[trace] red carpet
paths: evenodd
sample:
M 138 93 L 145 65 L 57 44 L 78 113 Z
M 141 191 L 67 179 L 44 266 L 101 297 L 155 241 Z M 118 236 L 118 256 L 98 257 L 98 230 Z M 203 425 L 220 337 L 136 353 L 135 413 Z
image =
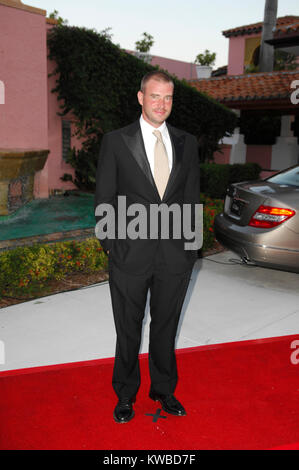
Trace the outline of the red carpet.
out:
M 147 355 L 140 356 L 142 383 L 135 406 L 135 418 L 129 423 L 120 425 L 113 422 L 112 413 L 117 400 L 111 386 L 113 359 L 108 359 L 4 372 L 0 373 L 0 415 L 1 421 L 0 449 L 75 449 L 136 450 L 253 449 L 299 449 L 299 413 L 298 409 L 299 387 L 299 364 L 291 363 L 291 342 L 299 339 L 297 335 L 192 348 L 177 351 L 179 378 L 176 396 L 184 405 L 188 413 L 186 417 L 175 417 L 161 413 L 166 419 L 159 418 L 156 422 L 145 413 L 154 414 L 161 405 L 150 400 L 147 395 L 149 386 Z

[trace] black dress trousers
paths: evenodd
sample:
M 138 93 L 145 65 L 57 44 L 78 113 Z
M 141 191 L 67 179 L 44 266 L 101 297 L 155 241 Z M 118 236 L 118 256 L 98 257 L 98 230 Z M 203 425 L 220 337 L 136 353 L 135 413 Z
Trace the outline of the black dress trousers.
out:
M 150 312 L 151 316 L 149 346 L 149 367 L 151 382 L 151 390 L 163 394 L 174 393 L 178 378 L 175 354 L 175 340 L 180 314 L 190 280 L 192 269 L 182 274 L 174 274 L 167 272 L 159 244 L 151 267 L 147 273 L 142 275 L 134 275 L 124 272 L 113 264 L 113 256 L 109 264 L 109 282 L 116 333 L 117 337 L 115 358 L 112 382 L 113 388 L 119 398 L 127 397 L 132 399 L 136 395 L 140 385 L 140 373 L 138 356 L 140 348 L 142 329 L 148 291 L 150 291 Z

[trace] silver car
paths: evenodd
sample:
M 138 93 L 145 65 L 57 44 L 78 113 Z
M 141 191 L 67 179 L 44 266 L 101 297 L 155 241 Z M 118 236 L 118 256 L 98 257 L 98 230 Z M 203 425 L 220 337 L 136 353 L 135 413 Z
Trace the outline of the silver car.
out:
M 296 165 L 263 180 L 242 182 L 231 184 L 227 189 L 223 212 L 215 217 L 214 228 L 216 239 L 225 247 L 236 253 L 246 262 L 251 262 L 261 266 L 296 272 L 299 273 L 299 165 Z

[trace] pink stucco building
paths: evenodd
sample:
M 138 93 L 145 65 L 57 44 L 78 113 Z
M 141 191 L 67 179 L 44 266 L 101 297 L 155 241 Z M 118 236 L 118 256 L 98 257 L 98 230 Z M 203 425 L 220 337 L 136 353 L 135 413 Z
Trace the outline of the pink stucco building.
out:
M 79 147 L 80 143 L 72 135 L 72 115 L 62 117 L 56 113 L 60 110 L 56 95 L 51 92 L 55 85 L 55 77 L 48 77 L 56 65 L 47 58 L 47 31 L 55 25 L 57 21 L 46 18 L 46 11 L 23 4 L 20 0 L 0 0 L 0 216 L 9 214 L 32 198 L 47 198 L 56 190 L 76 189 L 72 182 L 60 180 L 64 173 L 74 174 L 73 168 L 65 162 L 65 154 L 69 147 Z M 197 78 L 194 64 L 160 57 L 153 57 L 152 64 L 157 64 L 175 74 L 179 78 Z
M 46 11 L 25 5 L 19 0 L 0 0 L 0 141 L 0 215 L 7 215 L 33 197 L 48 197 L 52 190 L 61 188 L 68 189 L 75 187 L 71 182 L 62 182 L 60 178 L 64 172 L 73 173 L 73 169 L 62 159 L 63 133 L 66 139 L 70 140 L 69 124 L 71 116 L 62 118 L 56 114 L 59 109 L 56 96 L 51 91 L 54 83 L 52 78 L 48 78 L 48 73 L 52 71 L 53 65 L 47 58 L 47 29 L 53 26 L 54 21 L 46 18 Z
M 298 140 L 299 110 L 297 100 L 290 97 L 298 90 L 299 78 L 299 16 L 288 16 L 277 18 L 276 28 L 273 37 L 269 42 L 276 48 L 292 53 L 297 57 L 297 68 L 291 71 L 285 70 L 261 73 L 251 73 L 257 65 L 262 32 L 263 22 L 236 27 L 222 32 L 229 39 L 228 46 L 228 58 L 227 73 L 205 79 L 190 80 L 190 84 L 200 91 L 208 94 L 221 103 L 234 110 L 239 116 L 248 115 L 259 117 L 266 112 L 274 116 L 279 115 L 281 120 L 280 134 L 273 145 L 246 145 L 244 137 L 239 128 L 235 129 L 234 136 L 223 138 L 221 143 L 222 152 L 214 153 L 215 163 L 238 163 L 255 162 L 260 164 L 263 170 L 263 176 L 299 163 L 299 144 Z
M 182 61 L 154 55 L 148 54 L 149 60 L 147 62 L 154 66 L 158 65 L 162 69 L 167 70 L 171 74 L 175 76 L 179 79 L 191 80 L 197 78 L 197 72 L 195 63 Z M 139 56 L 140 53 L 130 50 L 125 51 L 130 54 Z

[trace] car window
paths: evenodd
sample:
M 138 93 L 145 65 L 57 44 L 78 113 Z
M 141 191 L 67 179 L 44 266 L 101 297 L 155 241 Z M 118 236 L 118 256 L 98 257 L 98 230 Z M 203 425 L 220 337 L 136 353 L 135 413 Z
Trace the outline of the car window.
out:
M 299 167 L 297 166 L 294 168 L 290 169 L 286 171 L 270 177 L 266 179 L 268 181 L 272 183 L 274 183 L 282 185 L 289 185 L 299 187 Z

